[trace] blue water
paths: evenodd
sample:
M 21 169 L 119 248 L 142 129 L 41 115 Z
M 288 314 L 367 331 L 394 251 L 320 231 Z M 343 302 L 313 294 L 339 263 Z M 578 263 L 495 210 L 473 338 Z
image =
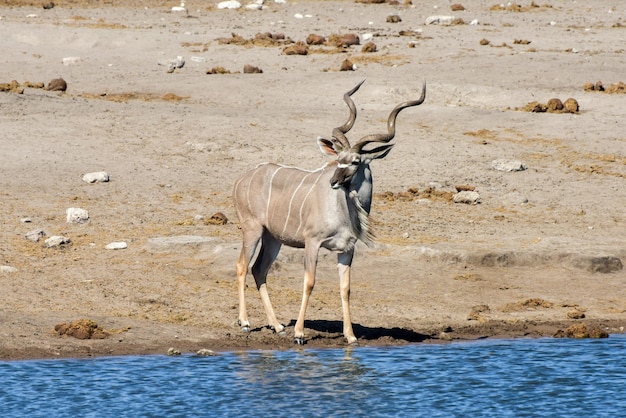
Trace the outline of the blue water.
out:
M 320 417 L 337 416 L 412 417 L 486 416 L 499 417 L 613 417 L 626 416 L 626 335 L 613 335 L 607 339 L 570 340 L 566 339 L 492 340 L 478 342 L 375 348 L 232 352 L 213 357 L 180 356 L 113 357 L 83 360 L 60 360 L 0 362 L 0 415 L 4 417 L 181 417 Z

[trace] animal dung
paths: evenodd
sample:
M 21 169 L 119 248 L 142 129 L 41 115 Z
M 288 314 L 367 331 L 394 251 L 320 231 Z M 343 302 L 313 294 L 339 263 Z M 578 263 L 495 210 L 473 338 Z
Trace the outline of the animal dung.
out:
M 209 218 L 205 220 L 205 225 L 224 225 L 228 223 L 228 220 L 226 216 L 222 212 L 218 212 L 214 214 Z
M 286 55 L 308 55 L 309 51 L 309 50 L 308 46 L 304 43 L 300 41 L 298 41 L 298 42 L 292 45 L 288 46 L 283 49 L 283 53 Z
M 375 43 L 370 41 L 371 42 L 368 42 L 362 47 L 361 52 L 364 53 L 372 53 L 377 51 L 377 47 Z
M 243 73 L 246 74 L 256 74 L 263 73 L 263 72 L 259 67 L 253 66 L 249 64 L 245 64 L 243 69 Z
M 62 78 L 59 78 L 51 80 L 45 88 L 45 90 L 50 91 L 60 91 L 65 92 L 67 89 L 67 85 L 66 81 Z
M 322 45 L 326 42 L 326 38 L 324 36 L 315 34 L 309 34 L 306 39 L 306 44 L 311 45 Z
M 104 339 L 110 335 L 110 334 L 103 330 L 95 321 L 87 319 L 81 319 L 68 323 L 63 323 L 55 325 L 54 329 L 59 335 L 64 336 L 64 335 L 83 340 L 90 339 Z
M 576 99 L 572 98 L 568 98 L 565 102 L 561 102 L 561 100 L 557 98 L 551 98 L 546 104 L 536 101 L 530 102 L 525 106 L 521 108 L 516 108 L 516 110 L 520 110 L 533 113 L 578 113 L 579 109 L 579 105 Z
M 340 71 L 355 71 L 356 69 L 356 67 L 349 59 L 345 59 L 342 63 L 340 69 Z

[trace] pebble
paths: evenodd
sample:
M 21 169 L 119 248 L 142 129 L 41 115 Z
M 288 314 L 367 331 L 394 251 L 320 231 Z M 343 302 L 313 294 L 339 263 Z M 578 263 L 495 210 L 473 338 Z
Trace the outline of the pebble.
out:
M 454 16 L 453 16 L 434 15 L 436 16 L 430 16 L 426 18 L 425 24 L 428 25 L 451 25 L 455 18 Z
M 50 248 L 62 245 L 71 243 L 71 239 L 67 237 L 61 236 L 51 236 L 51 237 L 45 240 L 46 247 Z
M 81 61 L 80 57 L 66 57 L 62 59 L 63 66 L 64 65 L 71 65 L 76 64 Z
M 28 232 L 25 236 L 25 238 L 31 241 L 36 242 L 37 242 L 46 235 L 45 231 L 42 229 L 35 229 L 35 230 Z
M 182 353 L 178 350 L 172 347 L 168 349 L 167 354 L 169 356 L 180 356 L 181 354 Z
M 0 271 L 4 273 L 14 273 L 18 271 L 18 269 L 14 267 L 6 265 L 2 265 L 4 266 L 0 266 Z
M 201 349 L 196 352 L 197 357 L 198 356 L 202 356 L 204 357 L 211 356 L 217 356 L 217 352 L 216 354 L 214 351 L 207 349 Z
M 481 199 L 479 193 L 475 191 L 461 191 L 453 196 L 453 200 L 455 203 L 476 204 L 480 203 Z
M 68 208 L 66 211 L 66 223 L 86 223 L 89 219 L 89 214 L 87 210 L 80 208 Z
M 217 9 L 238 9 L 241 7 L 241 3 L 235 0 L 230 0 L 226 1 L 223 1 L 218 3 L 217 7 L 219 8 Z
M 105 249 L 110 250 L 115 250 L 126 249 L 128 246 L 126 242 L 111 242 L 105 246 Z
M 500 171 L 512 172 L 517 171 L 523 171 L 527 169 L 527 165 L 520 161 L 514 160 L 510 160 L 512 161 L 502 159 L 492 160 L 492 167 L 497 170 Z
M 87 183 L 109 182 L 110 179 L 108 173 L 104 171 L 99 171 L 101 172 L 94 172 L 85 174 L 82 178 L 83 181 Z

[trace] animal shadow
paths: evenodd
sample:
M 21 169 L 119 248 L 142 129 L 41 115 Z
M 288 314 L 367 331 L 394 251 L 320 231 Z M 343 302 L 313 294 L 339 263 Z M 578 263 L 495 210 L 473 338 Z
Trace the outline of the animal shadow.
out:
M 369 327 L 353 323 L 353 328 L 356 337 L 360 340 L 377 340 L 383 338 L 390 338 L 396 340 L 402 340 L 411 343 L 415 343 L 422 342 L 432 337 L 429 335 L 421 334 L 411 330 L 397 327 L 390 328 L 380 327 Z M 343 331 L 343 321 L 313 320 L 305 320 L 305 327 L 318 332 L 327 333 L 337 333 L 341 334 Z M 290 320 L 289 327 L 295 326 L 296 320 Z

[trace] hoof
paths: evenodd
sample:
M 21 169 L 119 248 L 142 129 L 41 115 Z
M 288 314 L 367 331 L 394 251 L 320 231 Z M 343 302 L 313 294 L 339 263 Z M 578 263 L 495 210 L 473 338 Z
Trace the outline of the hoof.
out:
M 294 340 L 294 344 L 297 345 L 304 345 L 304 338 L 302 337 L 295 337 Z
M 352 342 L 348 342 L 348 346 L 351 347 L 359 347 L 360 345 L 358 341 L 354 341 Z
M 246 333 L 250 333 L 251 329 L 250 330 L 250 326 L 242 326 L 241 328 L 242 332 Z

